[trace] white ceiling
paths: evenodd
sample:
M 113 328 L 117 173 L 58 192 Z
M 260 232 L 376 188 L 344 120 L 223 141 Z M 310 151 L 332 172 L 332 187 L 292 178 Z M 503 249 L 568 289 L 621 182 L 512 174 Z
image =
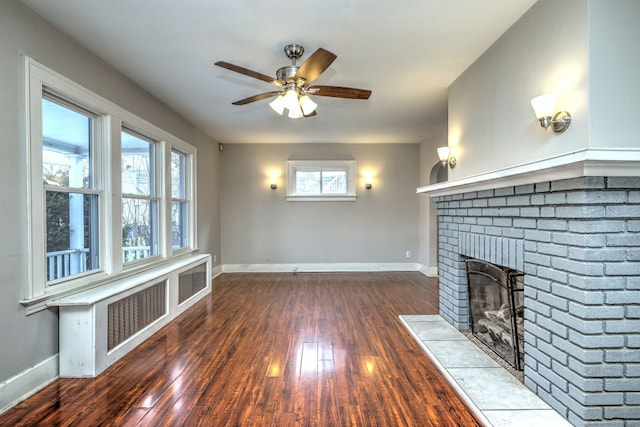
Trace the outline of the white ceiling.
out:
M 360 142 L 415 143 L 425 139 L 433 127 L 445 124 L 447 87 L 537 0 L 410 0 L 392 1 L 370 0 L 299 0 L 290 2 L 260 0 L 22 0 L 25 4 L 175 110 L 219 142 L 229 143 L 250 142 Z M 273 85 L 214 66 L 220 59 L 273 77 L 277 68 L 291 64 L 282 47 L 292 41 L 305 46 L 304 60 L 320 46 L 334 53 L 338 59 L 313 83 L 323 85 L 346 86 L 373 90 L 369 101 L 315 97 L 318 116 L 298 120 L 276 115 L 265 100 L 242 106 L 230 105 L 233 101 L 276 89 Z

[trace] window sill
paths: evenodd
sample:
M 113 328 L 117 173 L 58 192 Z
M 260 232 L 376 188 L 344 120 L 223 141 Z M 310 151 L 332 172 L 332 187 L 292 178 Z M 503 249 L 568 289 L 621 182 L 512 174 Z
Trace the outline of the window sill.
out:
M 343 196 L 294 196 L 290 195 L 286 197 L 286 201 L 303 202 L 319 202 L 317 201 L 324 202 L 337 201 L 344 202 L 352 202 L 357 200 L 357 196 L 353 195 Z
M 84 277 L 77 281 L 75 285 L 66 285 L 62 284 L 49 288 L 44 294 L 35 296 L 32 298 L 21 300 L 20 303 L 26 308 L 26 316 L 43 310 L 48 309 L 52 301 L 78 294 L 85 291 L 102 287 L 107 287 L 115 281 L 156 269 L 160 269 L 164 267 L 169 268 L 177 263 L 187 261 L 198 254 L 190 251 L 183 254 L 169 258 L 158 259 L 152 262 L 141 265 L 137 265 L 118 274 L 108 275 L 104 273 L 98 273 Z

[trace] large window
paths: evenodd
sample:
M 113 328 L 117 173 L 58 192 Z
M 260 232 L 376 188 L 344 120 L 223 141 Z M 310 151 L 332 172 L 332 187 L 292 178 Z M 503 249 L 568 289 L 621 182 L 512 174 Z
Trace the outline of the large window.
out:
M 306 201 L 330 200 L 349 201 L 355 200 L 355 161 L 287 161 L 287 199 L 291 201 L 299 200 Z
M 159 199 L 157 192 L 156 172 L 158 168 L 156 158 L 156 142 L 126 129 L 121 133 L 122 205 L 122 232 L 123 262 L 127 263 L 158 255 L 159 251 L 159 223 L 158 219 Z
M 188 247 L 189 243 L 189 213 L 190 195 L 188 191 L 188 185 L 189 155 L 176 150 L 172 150 L 171 155 L 171 216 L 172 250 L 179 250 Z
M 45 199 L 44 205 L 46 236 L 46 279 L 48 283 L 55 284 L 68 277 L 99 269 L 99 193 L 96 184 L 93 154 L 96 150 L 95 132 L 96 124 L 95 116 L 74 105 L 45 92 L 41 101 L 42 115 L 42 182 Z
M 29 176 L 29 233 L 30 269 L 23 302 L 29 313 L 45 308 L 47 301 L 92 287 L 105 285 L 133 271 L 141 271 L 165 263 L 169 257 L 196 250 L 194 206 L 195 190 L 195 148 L 32 60 L 25 57 L 27 108 L 26 127 Z

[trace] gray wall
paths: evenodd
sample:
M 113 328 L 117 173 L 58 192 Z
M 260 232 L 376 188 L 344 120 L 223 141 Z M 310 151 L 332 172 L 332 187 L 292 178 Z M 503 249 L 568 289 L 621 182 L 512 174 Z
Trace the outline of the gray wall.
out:
M 449 144 L 458 161 L 456 168 L 450 171 L 449 179 L 453 180 L 535 161 L 588 148 L 589 116 L 589 55 L 588 6 L 596 0 L 540 0 L 449 87 Z M 558 97 L 557 108 L 569 111 L 573 117 L 572 125 L 564 134 L 558 135 L 549 130 L 545 131 L 538 123 L 530 103 L 531 98 L 546 93 L 556 93 Z
M 27 268 L 30 262 L 27 246 L 26 150 L 24 146 L 23 84 L 21 55 L 25 54 L 196 147 L 198 151 L 198 238 L 201 252 L 220 253 L 218 189 L 219 154 L 217 144 L 196 128 L 105 63 L 47 23 L 20 2 L 12 0 L 2 0 L 0 5 L 0 121 L 2 154 L 0 158 L 1 196 L 5 208 L 0 210 L 0 223 L 3 227 L 0 248 L 0 383 L 58 353 L 58 321 L 56 312 L 47 310 L 25 317 L 25 310 L 18 302 L 23 296 L 23 287 L 27 279 Z
M 637 102 L 640 97 L 640 85 L 638 81 L 638 71 L 640 67 L 640 50 L 637 45 L 640 38 L 640 2 L 636 0 L 617 0 L 613 2 L 606 0 L 591 0 L 589 12 L 589 50 L 590 54 L 589 63 L 590 68 L 589 83 L 590 113 L 592 118 L 590 132 L 590 146 L 597 148 L 628 147 L 640 147 L 640 107 Z
M 222 155 L 221 182 L 222 264 L 349 263 L 366 263 L 419 262 L 419 200 L 415 190 L 419 182 L 419 144 L 312 144 L 242 144 L 226 145 Z M 285 161 L 290 160 L 320 160 L 355 159 L 357 167 L 357 202 L 289 202 L 285 201 L 286 187 Z M 374 172 L 373 189 L 365 190 L 363 174 L 367 171 Z M 278 190 L 269 189 L 269 175 L 274 173 L 280 176 Z M 407 250 L 411 251 L 411 258 L 404 257 Z
M 428 275 L 437 275 L 438 256 L 438 248 L 437 250 L 438 239 L 437 216 L 435 204 L 430 197 L 420 196 L 420 244 L 421 248 L 420 253 L 420 262 L 426 269 L 425 273 Z M 424 186 L 437 183 L 437 174 L 440 169 L 440 162 L 437 153 L 437 148 L 448 144 L 447 139 L 447 124 L 446 120 L 438 127 L 434 127 L 432 132 L 420 145 L 420 186 Z
M 640 97 L 640 86 L 637 82 L 637 71 L 640 66 L 640 50 L 636 47 L 640 34 L 640 3 L 636 0 L 623 0 L 612 2 L 608 0 L 540 0 L 454 82 L 449 89 L 449 144 L 459 163 L 450 173 L 450 179 L 458 179 L 587 149 L 640 148 L 640 123 L 637 119 L 640 109 L 636 100 Z M 535 119 L 529 100 L 538 95 L 552 92 L 558 95 L 556 111 L 565 110 L 572 114 L 573 120 L 569 129 L 560 135 L 542 129 Z

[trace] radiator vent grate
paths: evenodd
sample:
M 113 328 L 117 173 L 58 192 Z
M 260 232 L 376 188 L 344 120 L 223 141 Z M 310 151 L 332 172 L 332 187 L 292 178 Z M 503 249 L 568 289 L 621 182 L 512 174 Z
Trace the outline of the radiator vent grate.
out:
M 108 305 L 108 350 L 111 350 L 166 313 L 166 281 L 161 282 L 129 296 L 121 300 L 112 303 Z
M 178 303 L 180 304 L 203 289 L 207 286 L 206 280 L 207 274 L 207 263 L 203 263 L 179 274 L 179 290 Z

